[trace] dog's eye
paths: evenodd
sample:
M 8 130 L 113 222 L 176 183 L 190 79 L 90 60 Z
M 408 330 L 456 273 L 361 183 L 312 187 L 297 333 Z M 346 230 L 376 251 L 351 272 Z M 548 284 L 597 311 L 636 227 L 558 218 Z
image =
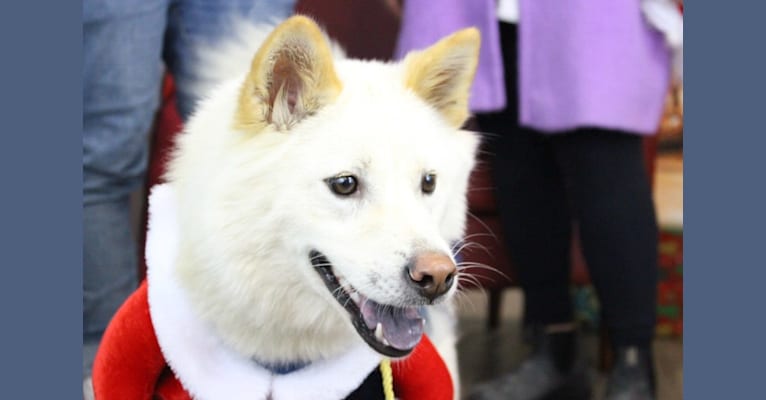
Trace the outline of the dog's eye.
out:
M 436 175 L 433 173 L 427 173 L 423 175 L 421 182 L 421 188 L 422 192 L 426 194 L 430 194 L 434 192 L 436 185 Z
M 343 196 L 347 196 L 351 195 L 356 192 L 358 185 L 357 178 L 352 175 L 344 175 L 342 176 L 338 176 L 327 179 L 327 182 L 333 192 L 338 195 Z

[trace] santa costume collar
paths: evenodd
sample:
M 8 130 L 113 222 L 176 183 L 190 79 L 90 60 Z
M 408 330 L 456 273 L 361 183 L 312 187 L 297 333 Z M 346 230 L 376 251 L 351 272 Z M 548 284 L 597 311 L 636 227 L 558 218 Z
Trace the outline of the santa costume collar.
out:
M 319 400 L 335 400 L 343 398 L 357 388 L 380 363 L 383 357 L 362 343 L 335 359 L 321 360 L 287 374 L 276 374 L 253 360 L 235 353 L 219 340 L 211 328 L 195 314 L 185 293 L 173 276 L 173 266 L 177 253 L 179 236 L 174 194 L 170 184 L 163 184 L 153 188 L 150 198 L 150 214 L 146 251 L 149 308 L 157 339 L 165 359 L 179 380 L 195 399 L 206 400 L 225 399 L 236 400 L 267 398 L 268 394 L 274 399 L 292 399 L 309 398 Z

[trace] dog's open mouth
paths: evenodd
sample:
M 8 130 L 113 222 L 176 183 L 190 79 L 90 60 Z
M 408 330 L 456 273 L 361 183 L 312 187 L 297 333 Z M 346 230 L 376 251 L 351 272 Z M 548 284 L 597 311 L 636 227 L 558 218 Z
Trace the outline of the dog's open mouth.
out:
M 332 266 L 326 257 L 318 251 L 312 250 L 310 254 L 311 263 L 317 271 L 327 287 L 336 299 L 350 314 L 352 323 L 359 334 L 375 351 L 390 357 L 402 357 L 408 355 L 420 340 L 423 333 L 424 320 L 419 307 L 401 307 L 379 304 L 363 295 L 338 278 L 333 271 Z

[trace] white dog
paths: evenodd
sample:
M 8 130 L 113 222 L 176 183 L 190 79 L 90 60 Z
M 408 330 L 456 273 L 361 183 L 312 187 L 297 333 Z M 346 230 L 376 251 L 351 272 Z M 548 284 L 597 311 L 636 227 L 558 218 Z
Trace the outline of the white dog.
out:
M 178 244 L 166 272 L 149 271 L 149 300 L 158 340 L 172 368 L 186 386 L 193 378 L 212 380 L 210 370 L 200 371 L 200 362 L 190 359 L 189 341 L 197 347 L 223 347 L 231 360 L 255 360 L 265 365 L 304 365 L 340 358 L 360 346 L 377 357 L 405 358 L 417 346 L 426 328 L 457 381 L 454 342 L 450 327 L 424 326 L 425 314 L 430 325 L 446 318 L 431 306 L 444 307 L 456 290 L 460 273 L 450 247 L 464 235 L 467 185 L 479 138 L 459 129 L 468 116 L 468 96 L 478 60 L 479 36 L 477 29 L 462 30 L 398 63 L 351 60 L 334 53 L 324 34 L 312 20 L 298 15 L 279 25 L 262 43 L 249 43 L 260 38 L 259 29 L 245 28 L 234 43 L 201 54 L 214 62 L 202 63 L 211 81 L 222 80 L 201 103 L 182 134 L 170 164 L 168 200 L 174 204 Z M 205 338 L 194 341 L 191 326 L 208 328 Z M 186 387 L 201 399 L 208 388 Z M 185 300 L 161 303 L 171 292 Z

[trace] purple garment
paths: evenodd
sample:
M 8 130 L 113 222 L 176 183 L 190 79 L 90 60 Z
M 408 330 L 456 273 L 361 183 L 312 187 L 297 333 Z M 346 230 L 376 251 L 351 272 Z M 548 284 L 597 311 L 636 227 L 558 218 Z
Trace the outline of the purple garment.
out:
M 552 132 L 587 126 L 617 129 L 644 134 L 656 133 L 661 116 L 670 74 L 669 52 L 660 33 L 653 30 L 646 22 L 640 9 L 640 0 L 520 0 L 519 52 L 520 59 L 519 80 L 520 123 L 537 129 Z
M 426 48 L 446 36 L 462 28 L 474 26 L 481 31 L 482 43 L 478 68 L 472 89 L 469 105 L 473 112 L 482 112 L 499 110 L 505 107 L 504 81 L 498 28 L 495 10 L 495 0 L 405 0 L 399 37 L 395 54 L 395 59 L 401 59 L 410 51 Z

